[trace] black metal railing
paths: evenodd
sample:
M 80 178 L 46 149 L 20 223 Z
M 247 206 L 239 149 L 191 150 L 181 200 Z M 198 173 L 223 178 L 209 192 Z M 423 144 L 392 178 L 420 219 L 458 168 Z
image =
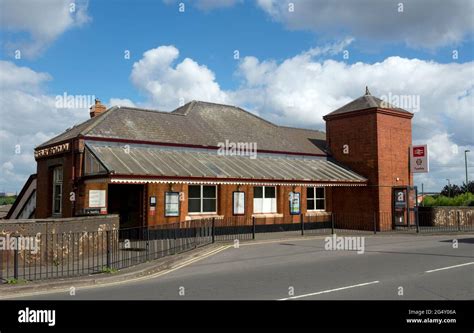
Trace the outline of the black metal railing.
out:
M 4 282 L 14 282 L 21 279 L 32 280 L 69 277 L 115 271 L 149 261 L 176 254 L 219 241 L 249 240 L 268 237 L 278 233 L 279 238 L 284 232 L 293 235 L 367 234 L 390 233 L 409 233 L 474 232 L 474 217 L 472 212 L 453 211 L 454 213 L 415 212 L 410 212 L 410 225 L 395 224 L 389 212 L 379 212 L 372 214 L 326 213 L 315 215 L 277 216 L 279 215 L 244 217 L 208 218 L 154 226 L 113 230 L 102 230 L 86 232 L 29 235 L 9 235 L 4 244 L 22 244 L 18 247 L 0 250 L 0 280 Z
M 211 220 L 196 220 L 143 228 L 134 228 L 88 232 L 33 235 L 12 235 L 13 243 L 22 245 L 0 251 L 0 279 L 4 282 L 13 282 L 17 280 L 33 280 L 69 277 L 107 272 L 111 272 L 152 260 L 179 253 L 212 243 L 212 225 Z

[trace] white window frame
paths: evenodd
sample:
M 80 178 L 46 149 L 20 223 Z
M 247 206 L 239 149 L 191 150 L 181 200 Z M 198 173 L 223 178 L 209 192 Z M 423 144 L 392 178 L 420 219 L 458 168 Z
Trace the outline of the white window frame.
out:
M 58 166 L 53 168 L 53 179 L 52 200 L 52 215 L 61 215 L 62 213 L 62 208 L 63 186 L 63 168 L 62 166 Z M 59 207 L 59 212 L 55 212 L 55 205 L 57 193 L 56 192 L 56 186 L 58 185 L 60 186 L 60 190 Z
M 258 186 L 254 186 L 254 190 L 257 187 L 261 187 L 262 189 L 262 198 L 253 198 L 253 210 L 254 214 L 272 214 L 277 213 L 277 186 Z M 275 189 L 275 197 L 273 198 L 265 198 L 265 188 L 269 188 L 271 187 Z M 264 206 L 270 206 L 270 210 L 266 211 Z M 260 206 L 262 211 L 258 211 L 257 212 L 256 207 Z M 261 204 L 260 202 L 261 199 Z
M 325 187 L 323 186 L 310 186 L 307 188 L 313 188 L 313 196 L 312 200 L 314 201 L 314 209 L 308 209 L 307 207 L 307 211 L 326 211 L 326 194 Z M 324 198 L 321 198 L 323 199 L 317 197 L 317 193 L 316 189 L 318 188 L 323 188 Z M 321 201 L 322 200 L 324 204 L 324 208 L 322 209 L 317 209 L 317 203 L 316 205 L 317 200 Z M 308 197 L 307 196 L 306 201 L 308 201 Z M 307 206 L 308 208 L 308 205 Z
M 215 214 L 217 214 L 218 202 L 218 189 L 217 185 L 207 184 L 200 185 L 194 184 L 192 185 L 188 185 L 188 214 L 191 215 Z M 211 186 L 215 187 L 215 191 L 216 195 L 215 197 L 216 205 L 216 210 L 212 212 L 204 212 L 203 209 L 203 199 L 213 199 L 211 198 L 203 198 L 203 187 L 205 186 Z M 200 212 L 190 212 L 189 209 L 189 200 L 192 199 L 198 199 L 196 198 L 190 198 L 189 193 L 189 186 L 200 186 Z

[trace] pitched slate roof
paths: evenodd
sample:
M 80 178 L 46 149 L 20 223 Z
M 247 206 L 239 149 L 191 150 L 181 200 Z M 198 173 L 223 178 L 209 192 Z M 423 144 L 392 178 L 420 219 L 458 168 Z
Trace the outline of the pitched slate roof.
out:
M 240 108 L 233 106 L 197 101 L 193 101 L 171 112 L 165 112 L 128 107 L 114 107 L 101 114 L 82 123 L 46 142 L 37 147 L 39 148 L 79 136 L 88 136 L 104 138 L 147 141 L 188 145 L 210 146 L 214 147 L 227 140 L 231 142 L 256 142 L 259 150 L 313 154 L 325 154 L 325 133 L 314 130 L 285 127 L 276 125 Z
M 254 155 L 242 156 L 220 154 L 214 149 L 196 149 L 184 148 L 180 149 L 153 145 L 133 144 L 124 149 L 123 144 L 116 143 L 88 141 L 86 145 L 108 170 L 113 175 L 141 177 L 145 179 L 150 176 L 192 180 L 205 178 L 220 179 L 224 181 L 244 181 L 269 182 L 273 181 L 314 182 L 365 183 L 366 179 L 354 172 L 323 157 L 283 155 L 258 153 Z
M 329 116 L 342 114 L 351 112 L 355 112 L 371 108 L 378 108 L 394 110 L 400 112 L 404 113 L 411 114 L 410 112 L 395 106 L 370 94 L 367 88 L 366 90 L 366 94 L 352 101 L 345 105 L 326 115 L 325 117 Z

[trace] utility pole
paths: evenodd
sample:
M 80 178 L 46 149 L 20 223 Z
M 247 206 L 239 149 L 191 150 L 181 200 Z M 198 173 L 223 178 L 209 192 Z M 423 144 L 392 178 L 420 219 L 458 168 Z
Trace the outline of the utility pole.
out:
M 446 179 L 448 183 L 448 196 L 451 197 L 451 188 L 450 179 Z
M 468 175 L 467 160 L 467 153 L 471 151 L 470 150 L 466 150 L 464 151 L 465 155 L 465 171 L 466 187 L 467 189 L 468 181 Z

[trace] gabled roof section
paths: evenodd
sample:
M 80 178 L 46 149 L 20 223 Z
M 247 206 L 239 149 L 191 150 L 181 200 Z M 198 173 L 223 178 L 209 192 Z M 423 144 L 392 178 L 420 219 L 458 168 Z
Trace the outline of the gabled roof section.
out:
M 400 112 L 408 114 L 412 114 L 408 111 L 397 107 L 381 99 L 371 95 L 367 87 L 366 88 L 366 93 L 362 96 L 354 100 L 330 113 L 324 117 L 343 114 L 365 110 L 372 108 L 386 109 Z
M 119 107 L 113 107 L 93 118 L 91 118 L 79 124 L 67 129 L 67 130 L 60 134 L 43 143 L 35 148 L 40 148 L 58 143 L 64 141 L 66 141 L 79 136 L 84 135 L 95 126 L 105 119 L 109 114 Z
M 325 133 L 316 130 L 291 128 L 276 125 L 238 107 L 227 105 L 197 101 L 192 101 L 171 112 L 166 112 L 143 109 L 132 107 L 115 107 L 77 126 L 46 142 L 39 147 L 52 144 L 78 136 L 82 136 L 107 139 L 114 139 L 209 147 L 215 147 L 226 142 L 243 143 L 257 143 L 257 149 L 261 150 L 319 155 L 325 154 L 320 142 L 325 140 Z

